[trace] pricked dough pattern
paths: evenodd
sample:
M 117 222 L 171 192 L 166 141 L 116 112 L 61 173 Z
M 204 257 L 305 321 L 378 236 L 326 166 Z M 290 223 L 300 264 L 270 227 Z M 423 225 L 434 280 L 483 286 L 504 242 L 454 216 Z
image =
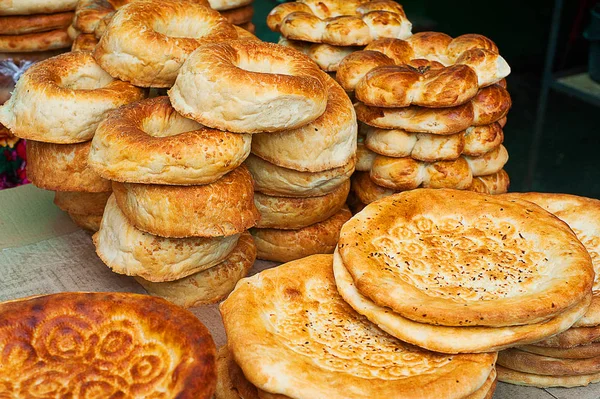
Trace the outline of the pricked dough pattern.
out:
M 490 300 L 509 297 L 525 293 L 529 285 L 535 285 L 538 279 L 545 274 L 547 260 L 542 253 L 534 250 L 530 242 L 524 239 L 508 220 L 493 220 L 485 216 L 478 219 L 477 223 L 471 224 L 463 220 L 448 218 L 435 222 L 424 216 L 412 218 L 412 223 L 395 227 L 388 233 L 375 238 L 372 243 L 377 250 L 371 253 L 370 257 L 382 257 L 385 268 L 394 278 L 398 278 L 433 297 L 441 297 L 459 302 L 468 301 Z

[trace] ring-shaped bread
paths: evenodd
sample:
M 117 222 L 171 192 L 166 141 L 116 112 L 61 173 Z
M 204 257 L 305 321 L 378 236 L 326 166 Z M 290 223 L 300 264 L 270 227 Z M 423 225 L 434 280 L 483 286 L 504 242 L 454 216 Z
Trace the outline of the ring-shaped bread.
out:
M 110 75 L 102 70 L 89 52 L 70 52 L 36 63 L 21 76 L 10 99 L 0 109 L 0 122 L 9 128 L 13 134 L 19 137 L 38 141 L 62 144 L 83 142 L 92 139 L 98 125 L 108 111 L 144 97 L 144 91 L 123 81 L 113 79 Z
M 350 188 L 350 181 L 346 181 L 337 187 L 328 194 L 322 196 L 302 198 L 282 197 L 275 197 L 256 192 L 254 196 L 254 201 L 261 216 L 256 225 L 257 228 L 271 228 L 287 230 L 300 229 L 325 220 L 329 218 L 339 211 L 345 204 Z
M 246 159 L 245 163 L 253 177 L 256 191 L 272 196 L 291 197 L 312 197 L 326 195 L 351 178 L 350 177 L 355 169 L 355 162 L 353 158 L 344 166 L 319 172 L 301 172 L 291 169 L 280 167 L 252 154 Z
M 186 59 L 197 48 L 205 44 L 225 40 L 236 39 L 238 36 L 234 27 L 225 20 L 217 11 L 193 2 L 174 0 L 157 1 L 153 0 L 138 0 L 120 8 L 111 19 L 94 52 L 94 56 L 103 69 L 107 71 L 110 75 L 138 86 L 147 87 L 171 87 L 175 81 L 179 70 Z
M 254 228 L 250 230 L 256 244 L 258 259 L 280 262 L 287 262 L 316 254 L 332 254 L 338 241 L 341 226 L 352 217 L 352 212 L 345 206 L 332 216 L 325 220 L 297 230 L 288 230 L 264 228 Z
M 151 282 L 139 277 L 135 277 L 136 281 L 151 295 L 161 297 L 179 306 L 186 308 L 215 303 L 227 297 L 240 279 L 246 277 L 254 263 L 257 251 L 252 236 L 246 232 L 241 234 L 234 249 L 222 262 L 210 268 L 177 280 L 161 282 Z
M 240 234 L 223 237 L 202 237 L 168 238 L 156 236 L 137 229 L 120 209 L 114 196 L 110 196 L 104 212 L 99 231 L 93 238 L 97 253 L 104 263 L 116 273 L 142 277 L 147 280 L 157 282 L 177 280 L 212 267 L 225 260 L 235 247 Z
M 68 28 L 73 18 L 73 12 L 69 11 L 50 14 L 44 14 L 25 16 L 21 15 L 9 16 L 0 16 L 0 35 L 21 35 L 31 33 L 35 33 L 64 28 Z
M 325 111 L 315 120 L 301 127 L 280 132 L 265 134 L 255 134 L 252 138 L 252 152 L 265 160 L 282 167 L 307 172 L 319 172 L 345 166 L 354 155 L 356 148 L 357 125 L 355 112 L 352 103 L 344 91 L 336 81 L 323 72 L 318 72 L 327 85 L 327 105 Z
M 78 0 L 47 0 L 43 1 L 35 0 L 8 0 L 10 1 L 0 3 L 0 15 L 24 15 L 43 14 L 47 14 L 74 10 Z
M 169 96 L 174 108 L 183 115 L 211 127 L 232 132 L 247 133 L 270 132 L 295 129 L 313 121 L 323 114 L 327 106 L 328 84 L 319 68 L 306 56 L 290 48 L 272 43 L 246 40 L 236 40 L 228 42 L 209 44 L 192 53 L 182 67 L 173 87 L 169 91 Z
M 230 133 L 207 128 L 178 114 L 170 103 L 168 97 L 162 96 L 134 103 L 111 112 L 99 125 L 93 140 L 88 163 L 100 175 L 111 180 L 123 182 L 138 183 L 184 185 L 213 183 L 229 172 L 241 165 L 251 151 L 251 135 Z
M 289 39 L 318 43 L 325 43 L 338 46 L 363 46 L 377 39 L 387 37 L 403 39 L 411 36 L 412 24 L 408 19 L 401 5 L 396 2 L 387 0 L 297 0 L 299 1 L 281 4 L 274 8 L 267 17 L 267 24 L 270 29 Z
M 15 35 L 0 35 L 0 51 L 4 53 L 13 53 L 22 52 L 26 53 L 47 51 L 67 48 L 71 46 L 72 41 L 67 32 L 67 27 L 49 31 Z
M 90 151 L 91 141 L 75 144 L 52 144 L 28 140 L 26 145 L 27 159 L 27 178 L 36 186 L 48 190 L 86 192 L 94 193 L 111 191 L 111 182 L 101 177 L 88 166 L 88 155 Z
M 354 52 L 363 49 L 359 46 L 334 46 L 323 43 L 313 43 L 286 39 L 283 36 L 279 38 L 278 44 L 284 45 L 295 49 L 307 55 L 323 70 L 327 72 L 333 72 L 337 71 L 341 62 L 345 57 Z
M 127 217 L 138 229 L 163 237 L 204 237 L 227 236 L 240 233 L 255 225 L 259 215 L 253 201 L 253 184 L 252 177 L 246 167 L 242 165 L 215 182 L 207 185 L 185 186 L 175 186 L 123 183 L 113 182 L 113 190 L 120 208 Z
M 111 191 L 105 192 L 99 192 L 95 193 L 85 192 L 55 191 L 54 204 L 56 205 L 62 210 L 66 212 L 82 215 L 102 215 L 104 211 L 107 202 L 112 193 Z

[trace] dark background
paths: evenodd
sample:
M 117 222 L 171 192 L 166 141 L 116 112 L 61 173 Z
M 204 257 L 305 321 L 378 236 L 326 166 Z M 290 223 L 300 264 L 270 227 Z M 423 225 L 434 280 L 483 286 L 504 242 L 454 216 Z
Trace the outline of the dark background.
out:
M 508 88 L 513 100 L 513 106 L 508 116 L 508 123 L 505 129 L 505 144 L 511 156 L 506 168 L 511 178 L 511 191 L 524 191 L 531 144 L 554 3 L 553 0 L 456 1 L 440 0 L 405 0 L 400 2 L 416 29 L 440 31 L 455 36 L 467 33 L 479 33 L 487 36 L 496 42 L 503 57 L 511 64 L 512 72 L 508 79 Z M 597 125 L 600 109 L 583 101 L 551 90 L 532 188 L 537 191 L 562 192 L 600 198 L 600 139 Z M 590 21 L 590 9 L 596 4 L 596 0 L 564 0 L 556 57 L 554 62 L 555 70 L 570 70 L 574 68 L 585 68 L 587 64 L 589 42 L 581 36 Z M 272 0 L 256 0 L 254 22 L 257 27 L 257 34 L 262 40 L 277 41 L 278 35 L 268 30 L 265 22 L 267 13 L 279 2 Z

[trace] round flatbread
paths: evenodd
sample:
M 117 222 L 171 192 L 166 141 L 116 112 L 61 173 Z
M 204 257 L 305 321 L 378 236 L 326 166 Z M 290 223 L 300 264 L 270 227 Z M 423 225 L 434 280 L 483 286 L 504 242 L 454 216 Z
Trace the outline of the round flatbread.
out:
M 527 345 L 519 347 L 518 349 L 535 354 L 556 358 L 569 359 L 584 359 L 596 357 L 600 357 L 600 343 L 593 343 L 589 344 L 576 346 L 572 348 L 567 348 L 563 349 L 561 348 L 543 347 L 535 345 Z
M 510 349 L 499 352 L 497 363 L 502 366 L 514 370 L 526 373 L 541 375 L 558 376 L 585 375 L 600 373 L 600 357 L 595 357 L 584 359 L 565 359 L 557 358 L 535 354 L 515 349 Z
M 558 387 L 572 388 L 570 387 L 586 386 L 591 383 L 600 382 L 600 373 L 588 375 L 568 376 L 545 376 L 520 372 L 497 365 L 498 380 L 504 382 L 516 385 L 521 385 L 541 388 Z

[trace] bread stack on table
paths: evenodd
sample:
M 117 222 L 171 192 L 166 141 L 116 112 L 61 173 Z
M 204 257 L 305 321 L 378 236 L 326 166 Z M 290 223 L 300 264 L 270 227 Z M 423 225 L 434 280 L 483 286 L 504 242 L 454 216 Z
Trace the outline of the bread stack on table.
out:
M 411 35 L 412 25 L 407 18 L 401 5 L 392 0 L 381 0 L 375 1 L 359 0 L 336 1 L 332 0 L 300 0 L 281 4 L 274 8 L 267 17 L 267 24 L 270 29 L 281 34 L 279 43 L 296 49 L 304 53 L 317 63 L 322 70 L 332 73 L 336 71 L 344 57 L 356 51 L 360 50 L 371 42 L 380 38 L 394 38 L 405 39 Z
M 382 39 L 374 41 L 363 50 L 350 55 L 343 60 L 336 76 L 341 85 L 357 98 L 356 109 L 359 126 L 357 173 L 353 178 L 353 191 L 363 205 L 393 193 L 420 187 L 464 189 L 490 193 L 502 193 L 508 190 L 509 179 L 503 168 L 509 155 L 503 145 L 503 128 L 511 102 L 503 80 L 511 70 L 493 42 L 481 35 L 464 35 L 453 39 L 443 33 L 425 32 L 413 35 L 405 40 L 393 39 Z
M 73 18 L 73 13 L 77 0 L 41 1 L 20 1 L 0 2 L 0 53 L 18 53 L 45 52 L 63 49 L 70 47 L 72 42 L 67 33 L 67 29 Z

